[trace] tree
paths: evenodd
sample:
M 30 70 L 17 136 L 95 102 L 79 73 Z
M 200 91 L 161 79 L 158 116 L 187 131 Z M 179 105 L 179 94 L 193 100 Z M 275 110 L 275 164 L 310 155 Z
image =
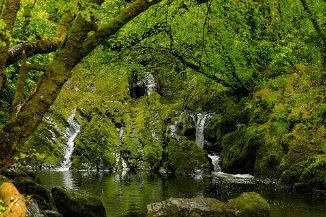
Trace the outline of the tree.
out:
M 136 0 L 114 15 L 107 23 L 98 25 L 95 13 L 88 13 L 87 9 L 94 8 L 103 5 L 104 0 L 77 1 L 77 12 L 67 10 L 62 16 L 60 23 L 57 28 L 56 34 L 51 40 L 45 39 L 40 39 L 28 42 L 24 41 L 10 47 L 14 30 L 14 24 L 22 3 L 30 2 L 31 1 L 13 0 L 1 1 L 0 10 L 0 73 L 0 88 L 4 87 L 5 81 L 5 68 L 19 59 L 22 59 L 21 68 L 18 77 L 15 99 L 10 121 L 3 126 L 0 130 L 0 168 L 4 169 L 13 163 L 13 157 L 17 147 L 21 146 L 26 140 L 36 129 L 43 117 L 58 95 L 63 85 L 70 78 L 72 69 L 85 57 L 100 44 L 104 43 L 107 38 L 114 35 L 118 31 L 127 23 L 136 16 L 145 11 L 151 6 L 160 2 L 162 0 Z M 22 98 L 22 90 L 19 86 L 23 87 L 26 81 L 26 76 L 29 71 L 34 69 L 44 71 L 43 76 L 39 79 L 37 87 L 26 99 Z M 29 57 L 36 54 L 50 53 L 54 51 L 54 58 L 46 65 L 38 65 L 28 64 L 26 60 Z M 30 18 L 28 14 L 23 15 L 26 20 Z
M 305 11 L 308 15 L 310 20 L 313 25 L 314 29 L 316 32 L 318 36 L 320 42 L 321 52 L 320 50 L 321 56 L 322 68 L 326 73 L 326 33 L 325 29 L 322 28 L 318 21 L 316 16 L 311 9 L 311 8 L 306 0 L 300 0 Z

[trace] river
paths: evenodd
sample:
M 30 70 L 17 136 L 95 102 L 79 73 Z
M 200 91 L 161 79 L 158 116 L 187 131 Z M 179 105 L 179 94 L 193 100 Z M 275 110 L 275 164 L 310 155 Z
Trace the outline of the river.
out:
M 37 173 L 43 185 L 49 190 L 55 186 L 61 186 L 66 188 L 83 190 L 99 197 L 103 200 L 108 216 L 113 217 L 130 217 L 145 216 L 147 204 L 164 200 L 173 197 L 182 197 L 186 198 L 197 197 L 212 197 L 224 201 L 230 198 L 238 196 L 241 192 L 248 191 L 255 191 L 265 197 L 271 207 L 271 217 L 324 217 L 326 212 L 326 202 L 324 197 L 324 199 L 309 195 L 298 194 L 278 191 L 268 180 L 262 181 L 257 180 L 250 176 L 242 175 L 234 176 L 222 173 L 216 173 L 209 177 L 203 177 L 199 175 L 190 177 L 178 177 L 164 178 L 154 174 L 143 172 L 136 173 L 124 172 L 115 173 L 103 172 L 96 176 L 96 174 L 91 172 L 71 171 L 41 171 Z

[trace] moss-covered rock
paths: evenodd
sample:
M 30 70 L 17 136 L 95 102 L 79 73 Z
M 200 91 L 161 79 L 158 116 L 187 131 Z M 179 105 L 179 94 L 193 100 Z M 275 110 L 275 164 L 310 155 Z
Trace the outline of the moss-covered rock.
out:
M 114 125 L 105 115 L 96 113 L 92 113 L 89 122 L 84 122 L 79 134 L 75 141 L 75 146 L 73 154 L 72 168 L 77 169 L 112 169 L 116 160 L 114 154 L 119 152 L 119 145 L 120 141 L 118 137 L 118 133 Z
M 56 210 L 56 208 L 53 200 L 51 196 L 49 191 L 47 190 L 41 185 L 37 183 L 32 179 L 28 177 L 16 177 L 13 182 L 19 191 L 26 195 L 30 195 L 36 201 L 38 205 L 41 210 Z
M 212 198 L 191 198 L 187 199 L 183 198 L 171 198 L 167 200 L 160 202 L 154 203 L 147 205 L 147 217 L 187 217 L 192 216 L 201 217 L 229 217 L 233 216 L 242 217 L 266 217 L 270 216 L 269 212 L 270 208 L 269 205 L 264 198 L 263 198 L 258 194 L 254 192 L 247 192 L 240 195 L 240 196 L 234 199 L 231 199 L 224 203 L 216 199 Z
M 220 114 L 216 114 L 218 115 L 215 115 L 207 121 L 207 123 L 204 129 L 205 140 L 209 143 L 205 147 L 205 149 L 211 151 L 220 153 L 221 152 L 221 148 L 222 138 L 224 134 L 221 125 L 222 115 Z
M 66 123 L 60 114 L 52 113 L 45 116 L 43 120 L 31 137 L 26 142 L 24 146 L 20 147 L 17 154 L 15 158 L 20 165 L 27 166 L 35 168 L 50 167 L 55 167 L 59 166 L 63 158 L 64 154 L 62 144 L 66 143 L 67 139 L 64 134 Z
M 258 194 L 254 192 L 244 192 L 246 193 L 242 193 L 238 198 L 228 200 L 225 204 L 223 208 L 223 211 L 229 216 L 253 217 L 266 217 L 270 216 L 269 209 L 270 211 L 270 206 L 264 198 Z
M 82 216 L 97 217 L 106 217 L 106 213 L 105 209 L 101 200 L 93 196 L 88 195 L 85 193 L 79 191 L 69 190 L 63 188 L 55 187 L 51 191 L 56 206 L 59 212 L 64 217 L 78 217 Z
M 312 161 L 313 161 L 309 166 L 304 169 L 299 179 L 300 183 L 296 183 L 295 187 L 298 188 L 302 189 L 304 186 L 303 190 L 312 189 L 314 188 L 319 189 L 326 189 L 326 156 L 324 155 L 319 155 L 315 157 Z
M 260 135 L 256 132 L 255 128 L 248 127 L 242 124 L 236 131 L 225 135 L 223 138 L 222 143 L 221 162 L 222 170 L 233 174 L 238 173 L 253 173 L 253 169 L 255 164 L 257 148 L 258 150 L 260 143 Z
M 184 113 L 180 122 L 178 125 L 178 128 L 181 129 L 181 133 L 186 137 L 190 140 L 195 141 L 196 135 L 196 130 L 195 123 L 193 117 L 191 117 L 191 115 L 187 113 Z
M 206 174 L 210 173 L 209 161 L 206 157 L 206 152 L 200 148 L 198 146 L 194 141 L 185 140 L 180 143 L 175 140 L 171 140 L 166 149 L 168 167 L 171 172 L 177 175 L 185 175 L 194 173 L 197 170 L 201 170 Z

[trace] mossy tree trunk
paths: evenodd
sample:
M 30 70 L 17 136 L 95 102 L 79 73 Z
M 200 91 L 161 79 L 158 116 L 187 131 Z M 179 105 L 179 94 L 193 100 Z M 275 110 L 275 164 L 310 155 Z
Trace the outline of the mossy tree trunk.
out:
M 70 78 L 72 69 L 86 56 L 96 47 L 105 41 L 109 36 L 113 35 L 127 23 L 139 14 L 146 10 L 152 5 L 162 0 L 136 0 L 118 14 L 105 25 L 99 27 L 91 37 L 87 38 L 87 34 L 94 29 L 94 23 L 91 21 L 87 22 L 80 14 L 73 21 L 67 35 L 66 40 L 59 40 L 65 43 L 58 47 L 62 48 L 56 52 L 54 58 L 44 70 L 44 75 L 39 82 L 36 89 L 24 102 L 19 110 L 13 115 L 11 120 L 0 130 L 0 169 L 4 169 L 12 164 L 14 155 L 17 148 L 22 145 L 26 140 L 36 129 L 41 122 L 44 116 L 57 97 L 64 83 Z M 94 0 L 94 3 L 101 4 L 104 0 Z M 1 61 L 3 70 L 6 65 L 6 61 Z M 56 46 L 50 46 L 50 52 Z M 8 47 L 2 50 L 8 51 Z M 35 50 L 39 49 L 36 45 Z M 13 0 L 11 2 L 17 2 Z
M 8 56 L 8 52 L 7 52 L 9 45 L 10 41 L 8 36 L 11 35 L 16 17 L 18 10 L 19 12 L 20 6 L 20 0 L 6 0 L 4 3 L 2 10 L 0 12 L 0 25 L 4 26 L 5 27 L 0 29 L 0 87 L 1 89 L 4 85 L 5 81 L 6 78 L 4 73 Z

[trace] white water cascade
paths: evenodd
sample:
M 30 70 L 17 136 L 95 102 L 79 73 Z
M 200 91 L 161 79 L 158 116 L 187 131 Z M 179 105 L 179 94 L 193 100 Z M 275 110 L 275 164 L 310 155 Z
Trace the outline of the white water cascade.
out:
M 204 128 L 206 120 L 209 115 L 209 114 L 198 113 L 195 117 L 195 115 L 192 115 L 192 117 L 195 123 L 196 129 L 196 142 L 199 147 L 203 149 L 204 145 Z
M 74 141 L 78 134 L 80 130 L 80 126 L 78 122 L 75 119 L 75 117 L 76 109 L 73 109 L 72 112 L 71 116 L 68 119 L 68 123 L 70 125 L 66 128 L 65 135 L 68 139 L 68 141 L 66 145 L 64 147 L 64 159 L 61 167 L 57 169 L 60 171 L 69 171 L 71 164 L 71 156 L 73 152 L 74 148 Z
M 212 172 L 220 172 L 222 171 L 219 162 L 220 164 L 220 156 L 216 155 L 209 155 L 208 153 L 208 157 L 212 160 L 213 169 L 215 170 Z
M 148 72 L 145 72 L 145 79 L 146 93 L 148 96 L 155 90 L 156 84 L 155 79 L 152 73 Z
M 196 128 L 196 132 L 195 137 L 196 135 L 196 142 L 198 146 L 202 149 L 204 148 L 204 140 L 205 142 L 204 133 L 204 129 L 207 118 L 208 117 L 211 115 L 209 114 L 198 113 L 195 117 L 195 115 L 192 115 L 192 117 L 195 123 Z M 221 172 L 221 168 L 219 164 L 220 162 L 220 156 L 216 155 L 208 155 L 208 156 L 212 161 L 214 172 Z

